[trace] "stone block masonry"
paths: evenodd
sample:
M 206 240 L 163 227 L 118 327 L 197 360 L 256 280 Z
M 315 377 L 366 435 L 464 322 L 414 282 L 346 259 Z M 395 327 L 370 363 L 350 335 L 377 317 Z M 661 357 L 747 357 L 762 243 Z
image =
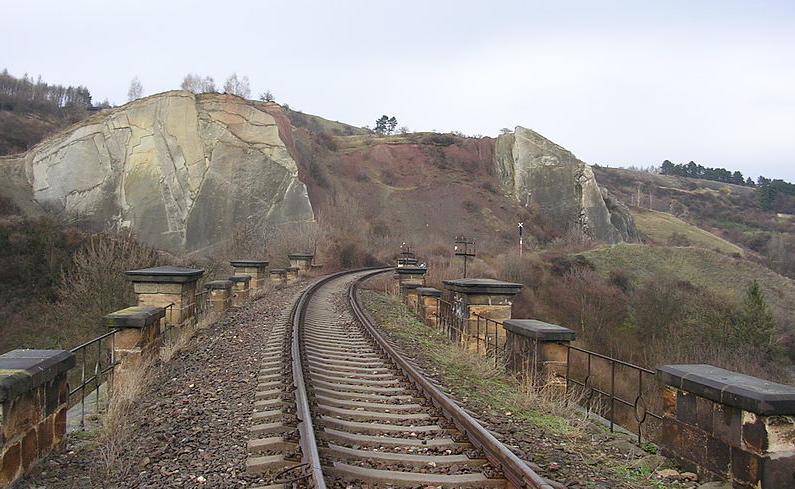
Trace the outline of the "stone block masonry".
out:
M 400 281 L 400 290 L 402 301 L 409 306 L 411 310 L 416 311 L 418 307 L 418 298 L 417 289 L 422 287 L 422 283 L 417 281 Z
M 270 281 L 280 284 L 287 282 L 287 271 L 284 269 L 272 269 L 270 272 Z
M 289 267 L 285 268 L 287 280 L 290 281 L 294 281 L 299 279 L 300 273 L 300 268 L 291 266 L 292 267 Z
M 300 275 L 306 275 L 311 269 L 314 257 L 314 254 L 308 253 L 294 253 L 287 255 L 290 263 L 290 267 L 294 267 L 298 269 Z
M 575 333 L 570 329 L 536 320 L 524 319 L 511 319 L 503 322 L 503 326 L 506 332 L 506 344 L 507 368 L 524 376 L 531 379 L 536 386 L 550 386 L 562 392 L 566 386 L 567 344 L 575 339 Z
M 428 268 L 415 266 L 403 266 L 395 269 L 394 278 L 400 282 L 406 281 L 419 282 L 423 285 L 425 285 L 425 275 Z
M 166 308 L 166 322 L 175 326 L 192 326 L 196 325 L 195 306 L 196 283 L 204 274 L 204 269 L 195 269 L 167 266 L 126 271 L 127 278 L 132 282 L 137 296 L 137 306 L 156 306 Z
M 658 368 L 658 376 L 665 385 L 662 439 L 661 444 L 664 454 L 678 461 L 684 468 L 698 473 L 701 479 L 729 479 L 736 489 L 781 489 L 795 487 L 795 387 L 775 383 L 708 365 L 667 365 Z
M 234 269 L 234 275 L 248 275 L 252 277 L 250 288 L 257 290 L 261 290 L 268 279 L 268 273 L 267 268 L 269 264 L 269 261 L 251 260 L 236 260 L 229 263 Z
M 435 288 L 427 287 L 419 287 L 416 290 L 418 296 L 419 308 L 421 316 L 424 322 L 429 325 L 438 323 L 439 300 L 441 296 L 441 291 Z
M 218 280 L 205 283 L 204 287 L 208 292 L 207 302 L 208 310 L 214 313 L 222 313 L 231 307 L 232 297 L 232 290 L 235 283 L 230 280 Z
M 250 294 L 250 289 L 251 277 L 248 275 L 237 275 L 229 277 L 229 281 L 233 282 L 232 295 L 232 307 L 239 307 L 246 303 Z
M 68 400 L 67 371 L 75 365 L 74 354 L 66 350 L 14 350 L 0 356 L 0 436 L 0 488 L 9 485 L 23 475 L 39 460 L 45 457 L 64 440 L 66 429 L 66 419 Z
M 466 321 L 464 339 L 467 343 L 465 347 L 476 348 L 478 343 L 498 345 L 505 343 L 505 330 L 500 324 L 504 321 L 511 318 L 511 310 L 513 298 L 522 288 L 521 284 L 500 281 L 492 279 L 470 278 L 443 281 L 452 302 L 455 314 Z M 488 331 L 485 320 L 479 320 L 478 317 L 490 320 L 495 332 Z

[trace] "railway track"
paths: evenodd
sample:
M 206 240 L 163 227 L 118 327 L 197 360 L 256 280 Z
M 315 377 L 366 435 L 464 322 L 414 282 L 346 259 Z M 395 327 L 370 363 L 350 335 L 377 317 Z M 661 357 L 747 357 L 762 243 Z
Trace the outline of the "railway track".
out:
M 361 487 L 452 487 L 483 488 L 490 487 L 550 489 L 553 488 L 426 379 L 382 337 L 357 300 L 359 282 L 386 269 L 339 273 L 321 280 L 304 292 L 285 321 L 273 328 L 267 344 L 268 357 L 262 364 L 249 449 L 248 470 L 265 473 L 273 480 L 272 487 L 356 488 Z

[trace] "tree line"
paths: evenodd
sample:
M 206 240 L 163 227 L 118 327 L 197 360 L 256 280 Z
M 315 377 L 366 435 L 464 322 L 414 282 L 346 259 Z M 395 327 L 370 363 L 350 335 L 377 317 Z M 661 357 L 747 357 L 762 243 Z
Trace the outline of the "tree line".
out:
M 697 178 L 745 186 L 756 186 L 751 177 L 745 178 L 740 171 L 732 171 L 722 168 L 715 168 L 705 167 L 692 161 L 686 164 L 675 164 L 668 160 L 665 160 L 660 167 L 660 173 L 664 175 L 673 175 L 686 177 Z
M 40 76 L 35 80 L 26 74 L 21 78 L 17 78 L 4 69 L 0 75 L 0 110 L 34 112 L 54 114 L 58 112 L 63 108 L 78 108 L 87 109 L 92 107 L 91 95 L 89 90 L 84 86 L 67 86 L 45 83 Z
M 713 168 L 705 167 L 692 161 L 687 164 L 675 164 L 668 160 L 664 160 L 659 170 L 660 174 L 697 178 L 751 187 L 755 187 L 757 201 L 760 207 L 764 210 L 789 213 L 795 213 L 795 185 L 780 179 L 771 179 L 760 175 L 755 182 L 749 177 L 745 178 L 740 171 L 732 171 L 722 168 Z

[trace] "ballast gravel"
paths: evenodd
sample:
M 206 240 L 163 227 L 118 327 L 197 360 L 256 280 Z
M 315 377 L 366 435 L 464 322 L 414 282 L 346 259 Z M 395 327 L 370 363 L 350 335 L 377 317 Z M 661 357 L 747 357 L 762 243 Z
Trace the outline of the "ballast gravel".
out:
M 284 312 L 309 284 L 303 280 L 273 292 L 244 306 L 230 311 L 221 319 L 207 328 L 198 330 L 186 347 L 169 362 L 159 366 L 148 390 L 130 415 L 134 428 L 128 439 L 124 440 L 122 454 L 109 471 L 103 460 L 107 451 L 91 442 L 91 432 L 75 432 L 70 435 L 66 449 L 43 460 L 17 487 L 24 489 L 130 488 L 145 489 L 176 488 L 232 488 L 255 487 L 265 482 L 258 475 L 246 473 L 247 443 L 260 363 L 264 360 L 262 353 L 270 328 L 284 317 Z

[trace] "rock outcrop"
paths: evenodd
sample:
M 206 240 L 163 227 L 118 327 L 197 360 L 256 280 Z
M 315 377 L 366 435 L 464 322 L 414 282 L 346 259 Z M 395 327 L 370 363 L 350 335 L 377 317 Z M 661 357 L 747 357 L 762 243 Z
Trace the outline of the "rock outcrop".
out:
M 17 188 L 28 188 L 30 200 L 51 211 L 81 219 L 102 228 L 130 229 L 142 240 L 155 246 L 176 251 L 196 251 L 217 244 L 231 235 L 235 227 L 242 224 L 272 224 L 313 219 L 314 215 L 305 186 L 298 178 L 298 168 L 290 148 L 292 139 L 290 123 L 277 105 L 252 103 L 231 95 L 208 94 L 196 95 L 186 91 L 172 91 L 138 100 L 116 109 L 106 111 L 41 143 L 25 154 L 0 161 L 4 175 L 23 175 L 26 181 L 18 183 Z
M 582 234 L 607 243 L 638 240 L 638 234 L 628 209 L 616 199 L 606 195 L 600 190 L 590 166 L 577 158 L 570 152 L 531 130 L 517 126 L 514 133 L 500 136 L 495 145 L 495 169 L 506 195 L 525 205 L 535 204 L 549 221 L 557 225 L 560 232 Z

